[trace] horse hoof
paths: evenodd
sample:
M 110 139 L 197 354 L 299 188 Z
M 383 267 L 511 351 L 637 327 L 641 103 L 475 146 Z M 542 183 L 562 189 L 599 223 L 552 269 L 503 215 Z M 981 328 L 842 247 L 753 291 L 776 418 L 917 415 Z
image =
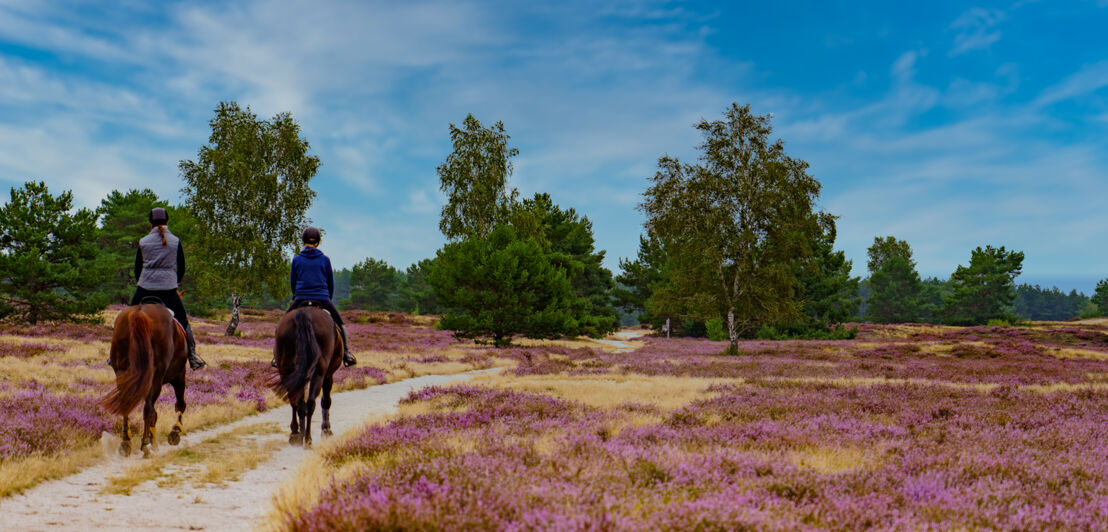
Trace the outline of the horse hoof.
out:
M 167 438 L 168 443 L 173 446 L 179 445 L 180 441 L 180 431 L 176 430 L 170 432 Z
M 310 440 L 306 440 L 303 444 L 303 448 L 308 450 L 312 449 L 312 443 Z
M 328 429 L 322 429 L 321 433 L 323 437 L 329 437 L 333 436 L 333 431 L 332 433 L 331 429 L 327 428 Z
M 289 444 L 295 446 L 300 446 L 303 442 L 301 434 L 291 434 L 289 438 Z
M 124 457 L 130 456 L 132 449 L 130 440 L 122 440 L 119 450 L 119 454 Z
M 149 445 L 145 445 L 141 447 L 141 450 L 143 454 L 143 458 L 146 459 L 150 458 L 152 454 L 151 449 Z

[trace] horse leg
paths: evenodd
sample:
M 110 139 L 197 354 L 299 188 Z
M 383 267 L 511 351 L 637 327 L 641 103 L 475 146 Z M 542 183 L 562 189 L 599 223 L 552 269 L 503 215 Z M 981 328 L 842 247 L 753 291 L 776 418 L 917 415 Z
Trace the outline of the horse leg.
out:
M 304 447 L 309 450 L 312 446 L 311 429 L 311 421 L 316 405 L 316 398 L 320 393 L 323 377 L 319 375 L 315 375 L 312 379 L 309 388 L 305 406 L 306 418 L 303 424 L 304 428 Z
M 303 442 L 299 432 L 298 417 L 298 404 L 290 401 L 290 404 L 292 412 L 292 420 L 290 426 L 290 434 L 289 441 L 290 445 L 299 445 Z
M 120 455 L 126 457 L 130 455 L 132 450 L 130 438 L 131 438 L 128 416 L 123 416 L 122 434 L 122 438 L 119 451 Z
M 322 397 L 321 401 L 322 417 L 321 433 L 322 437 L 329 437 L 333 435 L 329 416 L 329 412 L 331 405 L 331 392 L 333 381 L 331 375 L 324 378 L 322 385 Z
M 173 387 L 176 399 L 175 408 L 177 419 L 168 437 L 168 443 L 175 446 L 180 443 L 180 437 L 183 430 L 182 417 L 186 407 L 184 394 L 185 386 L 185 382 L 183 374 L 171 383 Z
M 149 458 L 151 454 L 151 446 L 156 445 L 155 438 L 155 427 L 157 419 L 156 405 L 156 401 L 160 394 L 161 390 L 160 381 L 156 376 L 155 385 L 146 399 L 144 407 L 144 433 L 140 449 L 143 453 L 144 458 Z

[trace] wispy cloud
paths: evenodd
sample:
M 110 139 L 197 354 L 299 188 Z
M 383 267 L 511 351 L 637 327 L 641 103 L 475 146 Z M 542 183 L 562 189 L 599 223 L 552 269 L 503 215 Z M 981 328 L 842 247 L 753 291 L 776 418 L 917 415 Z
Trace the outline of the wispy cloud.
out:
M 949 25 L 949 29 L 958 31 L 954 39 L 954 45 L 949 54 L 954 56 L 974 50 L 983 49 L 988 49 L 991 45 L 1000 40 L 1002 33 L 997 27 L 1005 17 L 1005 13 L 999 10 L 974 7 L 963 13 Z
M 1058 83 L 1047 88 L 1035 102 L 1041 105 L 1046 105 L 1074 98 L 1097 91 L 1108 86 L 1108 60 L 1086 66 L 1079 71 Z

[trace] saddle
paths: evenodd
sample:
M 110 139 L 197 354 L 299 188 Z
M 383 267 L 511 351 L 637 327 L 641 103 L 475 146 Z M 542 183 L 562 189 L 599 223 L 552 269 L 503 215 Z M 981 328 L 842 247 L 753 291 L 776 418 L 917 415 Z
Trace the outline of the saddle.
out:
M 298 300 L 293 302 L 290 306 L 288 310 L 290 312 L 296 309 L 308 307 L 313 307 L 320 308 L 326 310 L 323 306 L 320 301 L 314 300 Z
M 177 319 L 173 310 L 166 305 L 161 299 L 155 296 L 144 296 L 140 302 L 140 304 L 156 304 L 164 307 L 169 312 L 174 323 L 176 331 L 183 337 L 187 336 L 182 325 Z

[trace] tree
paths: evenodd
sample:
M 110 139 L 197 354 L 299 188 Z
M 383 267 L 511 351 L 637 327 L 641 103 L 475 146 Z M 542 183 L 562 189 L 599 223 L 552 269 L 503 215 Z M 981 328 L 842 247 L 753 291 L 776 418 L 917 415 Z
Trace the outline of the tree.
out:
M 620 258 L 619 265 L 622 272 L 615 278 L 617 285 L 612 292 L 623 311 L 635 313 L 639 322 L 648 323 L 657 331 L 664 324 L 666 316 L 656 315 L 648 311 L 648 304 L 654 292 L 667 282 L 665 249 L 660 240 L 640 234 L 640 244 L 635 261 Z
M 588 218 L 579 216 L 574 209 L 562 209 L 554 203 L 549 194 L 537 193 L 534 197 L 523 201 L 515 207 L 511 215 L 511 222 L 521 237 L 533 237 L 540 243 L 553 262 L 566 270 L 571 285 L 578 298 L 571 305 L 573 316 L 579 328 L 571 334 L 601 337 L 619 328 L 619 315 L 613 304 L 612 292 L 614 285 L 611 272 L 602 266 L 605 251 L 595 251 L 592 223 Z
M 1098 282 L 1091 300 L 1097 307 L 1102 315 L 1108 315 L 1108 279 L 1105 279 Z
M 44 182 L 28 182 L 21 189 L 11 188 L 9 203 L 0 208 L 0 315 L 33 324 L 45 320 L 89 319 L 107 304 L 107 298 L 97 290 L 110 276 L 110 262 L 101 257 L 97 243 L 96 213 L 84 208 L 73 211 L 72 193 L 68 190 L 57 196 L 52 196 Z
M 297 251 L 302 228 L 307 222 L 306 213 L 316 195 L 309 185 L 320 164 L 319 158 L 308 154 L 310 144 L 300 136 L 300 128 L 289 113 L 280 113 L 271 120 L 261 120 L 248 108 L 242 109 L 235 102 L 222 102 L 215 110 L 209 144 L 200 148 L 196 161 L 180 161 L 179 168 L 186 185 L 182 190 L 187 205 L 195 217 L 197 229 L 204 237 L 195 241 L 196 256 L 200 265 L 197 286 L 208 294 L 230 294 L 232 311 L 226 334 L 232 335 L 237 327 L 243 297 L 258 296 L 265 288 L 275 297 L 287 297 L 288 254 Z
M 473 238 L 448 244 L 438 252 L 435 266 L 431 271 L 429 281 L 446 312 L 440 323 L 443 328 L 455 331 L 456 336 L 467 338 L 489 338 L 498 348 L 509 345 L 513 337 L 520 335 L 533 338 L 556 338 L 575 331 L 578 326 L 572 316 L 570 306 L 575 296 L 565 270 L 554 264 L 535 238 L 519 238 L 511 224 L 497 225 L 488 238 Z
M 1022 252 L 1008 251 L 1002 246 L 998 248 L 987 246 L 983 249 L 979 246 L 971 252 L 971 259 L 968 267 L 959 266 L 951 277 L 952 294 L 947 301 L 945 314 L 948 322 L 954 324 L 985 324 L 989 319 L 1010 317 L 1011 313 L 1010 308 L 1014 299 L 1014 279 L 1021 273 L 1024 256 Z
M 818 236 L 819 228 L 813 207 L 820 190 L 819 182 L 807 174 L 808 163 L 786 156 L 783 141 L 769 142 L 772 129 L 769 116 L 754 115 L 748 106 L 731 105 L 721 121 L 701 121 L 696 127 L 703 136 L 699 164 L 688 165 L 666 155 L 659 160 L 659 168 L 640 205 L 649 235 L 663 241 L 670 253 L 670 292 L 655 291 L 653 297 L 667 296 L 689 315 L 705 319 L 726 316 L 731 352 L 737 351 L 738 337 L 754 332 L 761 323 L 794 322 L 800 315 L 796 264 L 811 259 L 811 242 Z
M 510 159 L 518 154 L 518 149 L 508 147 L 509 136 L 505 132 L 503 123 L 498 121 L 490 129 L 484 126 L 471 113 L 465 118 L 462 129 L 450 124 L 450 135 L 454 150 L 437 169 L 442 190 L 447 196 L 447 201 L 442 210 L 440 228 L 447 239 L 454 241 L 470 237 L 486 237 L 495 225 L 507 216 L 515 199 L 516 190 L 507 191 L 507 181 L 513 169 Z
M 123 304 L 128 304 L 137 282 L 133 274 L 133 268 L 138 240 L 144 236 L 149 230 L 148 214 L 153 207 L 169 208 L 168 203 L 161 199 L 150 189 L 132 189 L 125 193 L 114 189 L 102 202 L 96 213 L 100 216 L 100 228 L 97 241 L 102 253 L 110 264 L 111 276 L 101 288 L 110 300 Z
M 813 243 L 813 258 L 800 273 L 801 295 L 804 301 L 802 311 L 807 318 L 809 327 L 823 329 L 840 324 L 856 316 L 860 302 L 858 294 L 859 290 L 859 278 L 851 276 L 852 261 L 846 259 L 845 252 L 833 250 L 837 234 L 834 217 L 825 214 L 821 219 L 822 231 Z
M 933 323 L 938 323 L 941 319 L 946 299 L 950 297 L 951 291 L 949 281 L 933 277 L 929 277 L 921 282 L 920 290 L 918 299 L 919 307 L 919 318 L 923 321 Z
M 442 308 L 439 304 L 433 289 L 429 281 L 430 272 L 435 267 L 436 259 L 423 259 L 417 263 L 410 265 L 405 272 L 403 285 L 400 293 L 399 306 L 402 311 L 411 312 L 418 314 L 438 314 L 442 312 Z
M 395 311 L 399 291 L 403 280 L 403 275 L 399 271 L 382 260 L 368 258 L 352 267 L 350 282 L 350 298 L 345 302 L 347 307 L 378 311 Z
M 870 273 L 869 285 L 870 293 L 867 302 L 867 319 L 877 323 L 899 323 L 917 321 L 920 315 L 920 304 L 921 282 L 910 247 L 907 242 L 889 236 L 884 238 L 876 237 L 874 243 L 868 250 L 869 259 L 867 263 Z

